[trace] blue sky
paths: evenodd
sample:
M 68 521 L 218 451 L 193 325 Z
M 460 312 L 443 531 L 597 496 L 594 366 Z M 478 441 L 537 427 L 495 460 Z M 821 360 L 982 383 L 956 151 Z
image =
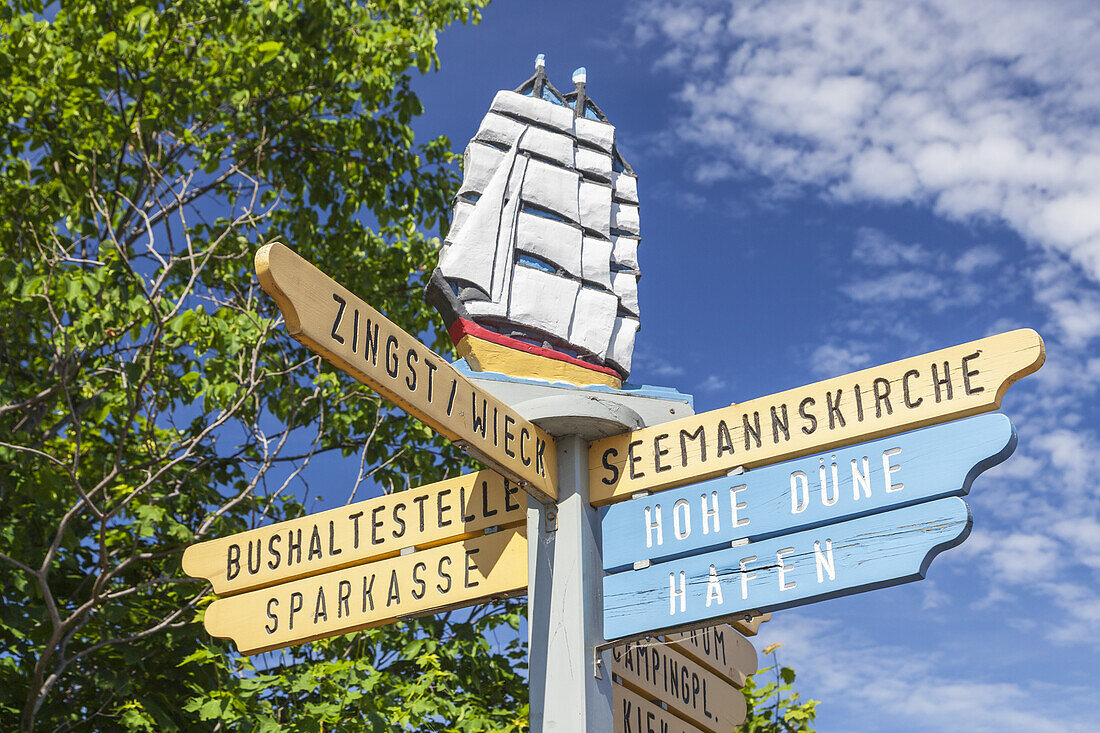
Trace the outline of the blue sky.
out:
M 461 152 L 498 89 L 514 88 L 530 75 L 535 54 L 546 53 L 550 79 L 566 90 L 574 67 L 588 67 L 588 92 L 617 127 L 620 148 L 640 176 L 642 236 L 641 325 L 631 381 L 671 386 L 694 395 L 698 412 L 1021 326 L 1037 328 L 1048 344 L 1047 366 L 1008 392 L 1002 408 L 1017 425 L 1021 444 L 1011 460 L 978 478 L 969 497 L 975 530 L 963 546 L 937 558 L 926 581 L 777 614 L 757 640 L 782 642 L 781 660 L 798 668 L 800 691 L 819 700 L 821 731 L 1083 731 L 1097 728 L 1100 636 L 1100 439 L 1096 428 L 1100 325 L 1100 6 L 1093 2 L 931 1 L 866 3 L 801 0 L 748 3 L 666 0 L 628 3 L 498 3 L 488 8 L 481 26 L 452 28 L 439 38 L 443 71 L 416 81 L 427 111 L 415 128 L 422 138 L 446 133 Z

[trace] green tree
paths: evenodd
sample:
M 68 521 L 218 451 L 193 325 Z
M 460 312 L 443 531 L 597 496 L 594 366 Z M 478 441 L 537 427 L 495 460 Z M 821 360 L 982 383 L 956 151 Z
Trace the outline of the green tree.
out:
M 296 0 L 195 0 L 159 3 L 12 0 L 0 12 L 0 67 L 9 70 L 0 109 L 6 124 L 0 140 L 0 547 L 0 729 L 49 730 L 302 729 L 515 729 L 525 726 L 526 701 L 516 605 L 498 604 L 244 660 L 195 624 L 209 598 L 207 589 L 183 577 L 178 559 L 184 545 L 305 512 L 310 462 L 330 453 L 360 467 L 355 486 L 370 480 L 397 490 L 457 470 L 461 457 L 423 427 L 289 341 L 251 269 L 252 254 L 263 243 L 282 240 L 361 293 L 412 333 L 431 332 L 433 317 L 420 299 L 423 273 L 430 270 L 453 185 L 447 139 L 416 143 L 408 123 L 421 111 L 409 74 L 437 67 L 436 32 L 456 21 L 477 21 L 483 0 Z
M 738 730 L 742 733 L 812 733 L 811 723 L 815 720 L 818 702 L 813 700 L 801 700 L 800 694 L 792 689 L 796 675 L 793 669 L 779 664 L 776 651 L 783 645 L 776 643 L 763 648 L 760 654 L 772 656 L 773 666 L 762 668 L 748 680 L 743 692 L 747 702 L 747 720 Z M 769 676 L 775 676 L 773 681 L 762 681 Z

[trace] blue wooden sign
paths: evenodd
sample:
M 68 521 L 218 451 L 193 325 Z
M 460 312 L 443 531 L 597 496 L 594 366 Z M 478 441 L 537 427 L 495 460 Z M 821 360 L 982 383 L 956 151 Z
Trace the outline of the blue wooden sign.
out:
M 1005 414 L 992 413 L 894 436 L 659 493 L 610 506 L 602 519 L 602 560 L 605 571 L 633 568 L 635 563 L 656 562 L 702 552 L 748 538 L 753 541 L 944 497 L 967 495 L 973 480 L 983 471 L 1007 459 L 1016 447 L 1016 433 Z
M 749 611 L 773 611 L 922 579 L 935 555 L 960 543 L 968 536 L 972 522 L 968 506 L 958 497 L 950 497 L 734 547 L 730 547 L 607 576 L 604 581 L 604 637 L 610 640 L 700 625 Z

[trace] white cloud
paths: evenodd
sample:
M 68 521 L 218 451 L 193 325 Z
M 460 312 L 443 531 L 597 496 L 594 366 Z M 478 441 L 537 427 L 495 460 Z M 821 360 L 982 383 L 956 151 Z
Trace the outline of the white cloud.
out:
M 816 348 L 811 355 L 811 367 L 815 374 L 822 377 L 832 377 L 857 370 L 870 364 L 871 360 L 871 355 L 866 345 L 858 342 L 850 342 L 842 344 L 824 344 Z
M 705 380 L 698 387 L 699 391 L 714 392 L 725 390 L 729 384 L 725 378 L 714 374 L 712 374 L 707 376 Z
M 1089 689 L 1059 687 L 1056 691 L 1042 681 L 999 680 L 1001 670 L 986 663 L 969 675 L 959 670 L 958 661 L 926 644 L 921 651 L 880 644 L 857 624 L 817 620 L 808 611 L 773 615 L 773 620 L 762 627 L 753 644 L 758 648 L 774 641 L 785 644 L 779 652 L 780 663 L 792 665 L 799 673 L 794 686 L 802 692 L 821 700 L 820 717 L 841 726 L 821 730 L 964 731 L 971 733 L 1064 733 L 1093 730 L 1093 717 L 1097 711 Z M 771 665 L 771 659 L 761 659 L 761 666 Z M 1072 698 L 1077 705 L 1062 704 Z
M 658 66 L 681 75 L 679 137 L 706 160 L 704 178 L 710 181 L 752 173 L 767 176 L 779 189 L 808 188 L 840 201 L 919 204 L 953 220 L 1001 222 L 1048 254 L 1069 259 L 1094 283 L 1100 280 L 1100 6 L 1091 0 L 929 0 L 853 3 L 842 0 L 761 0 L 735 3 L 710 0 L 665 0 L 644 3 L 632 16 L 637 37 L 657 49 Z M 1064 295 L 1046 300 L 1058 324 L 1080 345 L 1100 336 L 1100 298 Z M 998 263 L 997 253 L 986 247 L 959 253 L 957 271 L 967 276 Z

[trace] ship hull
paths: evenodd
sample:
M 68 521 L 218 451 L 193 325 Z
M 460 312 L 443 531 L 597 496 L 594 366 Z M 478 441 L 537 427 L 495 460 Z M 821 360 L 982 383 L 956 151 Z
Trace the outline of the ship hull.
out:
M 460 357 L 464 358 L 473 370 L 504 373 L 514 376 L 552 382 L 557 381 L 580 385 L 601 385 L 619 389 L 622 385 L 622 379 L 615 369 L 585 362 L 569 355 L 544 346 L 537 346 L 491 331 L 465 318 L 458 318 L 450 324 L 448 331 Z

